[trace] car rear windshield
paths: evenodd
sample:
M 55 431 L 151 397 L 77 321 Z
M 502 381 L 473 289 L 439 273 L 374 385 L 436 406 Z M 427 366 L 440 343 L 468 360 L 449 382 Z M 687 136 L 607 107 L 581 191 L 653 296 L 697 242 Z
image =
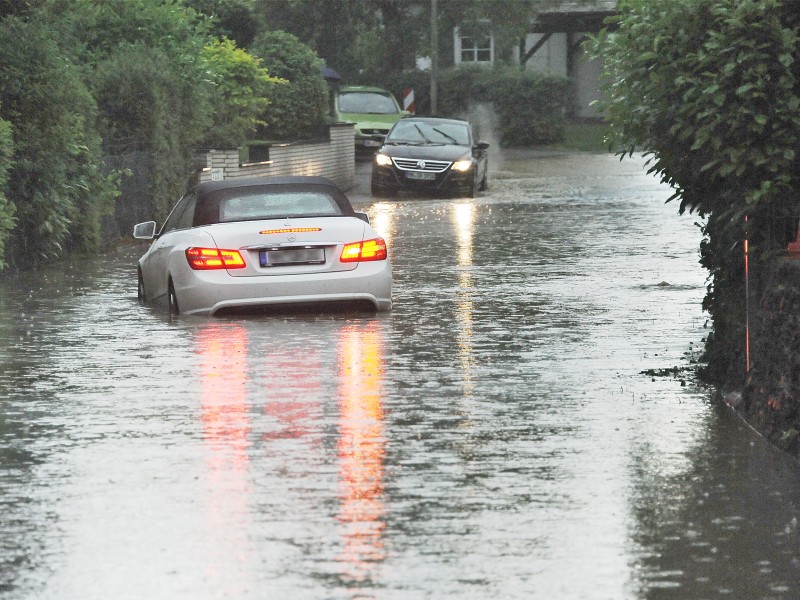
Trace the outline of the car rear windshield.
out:
M 456 123 L 429 123 L 422 121 L 401 121 L 394 126 L 386 141 L 397 142 L 429 143 L 442 144 L 469 145 L 469 130 L 467 125 Z
M 224 194 L 215 194 L 201 202 L 195 213 L 195 226 L 227 222 L 294 217 L 339 216 L 344 213 L 333 197 L 325 192 L 317 191 L 253 191 L 239 190 L 237 194 L 230 191 Z
M 392 98 L 384 94 L 373 92 L 346 92 L 339 95 L 338 100 L 339 111 L 343 113 L 374 114 L 398 114 L 398 108 Z

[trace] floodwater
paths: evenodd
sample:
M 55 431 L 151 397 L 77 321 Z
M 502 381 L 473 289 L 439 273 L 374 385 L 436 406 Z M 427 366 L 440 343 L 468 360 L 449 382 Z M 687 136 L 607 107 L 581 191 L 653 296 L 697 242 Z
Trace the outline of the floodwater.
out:
M 800 466 L 756 437 L 686 371 L 707 333 L 701 305 L 706 277 L 698 262 L 699 231 L 691 216 L 678 216 L 666 188 L 644 173 L 641 160 L 589 155 L 509 156 L 498 162 L 490 190 L 474 200 L 409 198 L 373 201 L 365 193 L 366 165 L 359 165 L 361 184 L 351 195 L 389 242 L 395 273 L 395 308 L 390 314 L 295 314 L 225 318 L 169 317 L 161 310 L 137 306 L 134 262 L 144 248 L 129 248 L 0 281 L 0 598 L 9 600 L 286 598 L 295 599 L 755 599 L 800 598 Z

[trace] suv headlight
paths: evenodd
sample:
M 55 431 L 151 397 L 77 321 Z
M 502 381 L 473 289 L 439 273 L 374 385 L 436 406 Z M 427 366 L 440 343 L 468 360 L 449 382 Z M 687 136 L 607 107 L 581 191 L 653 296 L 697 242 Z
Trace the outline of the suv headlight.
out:
M 467 159 L 468 160 L 460 160 L 453 163 L 452 168 L 453 170 L 463 172 L 470 170 L 472 166 L 472 161 Z
M 382 166 L 389 166 L 393 163 L 390 157 L 384 154 L 378 153 L 375 157 L 375 161 L 377 165 Z

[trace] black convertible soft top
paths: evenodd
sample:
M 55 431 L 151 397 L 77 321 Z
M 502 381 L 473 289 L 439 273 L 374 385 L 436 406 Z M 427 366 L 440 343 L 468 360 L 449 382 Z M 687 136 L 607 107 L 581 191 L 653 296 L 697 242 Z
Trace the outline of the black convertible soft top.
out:
M 342 190 L 332 181 L 324 177 L 306 176 L 284 176 L 280 177 L 266 177 L 236 178 L 219 181 L 205 182 L 197 185 L 193 190 L 197 197 L 197 205 L 194 226 L 217 222 L 218 218 L 215 206 L 221 199 L 257 193 L 263 194 L 307 191 L 324 193 L 332 198 L 339 208 L 343 216 L 354 216 L 355 212 L 349 200 Z

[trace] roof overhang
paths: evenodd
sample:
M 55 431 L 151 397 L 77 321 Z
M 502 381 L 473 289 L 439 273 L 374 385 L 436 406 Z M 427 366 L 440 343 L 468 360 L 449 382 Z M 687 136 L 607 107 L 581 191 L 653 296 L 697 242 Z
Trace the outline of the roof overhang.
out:
M 565 11 L 540 13 L 530 29 L 530 33 L 559 33 L 598 32 L 606 26 L 603 20 L 618 13 L 612 10 L 603 11 Z

